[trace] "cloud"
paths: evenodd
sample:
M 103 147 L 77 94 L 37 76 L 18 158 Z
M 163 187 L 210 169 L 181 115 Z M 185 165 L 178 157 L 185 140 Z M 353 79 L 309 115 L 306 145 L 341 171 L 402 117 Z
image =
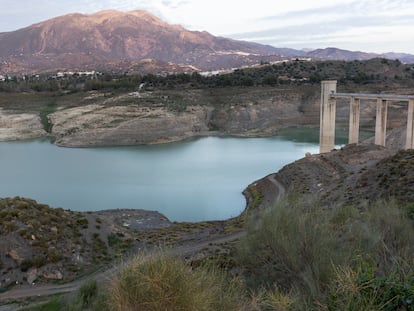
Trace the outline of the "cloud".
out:
M 396 1 L 382 0 L 374 1 L 355 1 L 345 4 L 340 3 L 328 6 L 303 10 L 298 10 L 264 17 L 256 20 L 255 23 L 261 26 L 261 30 L 229 34 L 232 38 L 258 42 L 278 46 L 286 46 L 298 48 L 309 47 L 313 48 L 323 46 L 340 46 L 351 49 L 357 45 L 377 51 L 389 48 L 389 42 L 400 42 L 398 46 L 407 52 L 408 38 L 414 31 L 414 2 L 404 0 Z M 405 40 L 406 46 L 402 45 Z

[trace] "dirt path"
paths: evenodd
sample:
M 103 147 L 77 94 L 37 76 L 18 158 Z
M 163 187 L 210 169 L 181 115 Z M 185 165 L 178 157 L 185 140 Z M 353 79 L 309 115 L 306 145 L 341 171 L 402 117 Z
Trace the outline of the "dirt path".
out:
M 285 194 L 286 192 L 285 186 L 276 178 L 277 174 L 272 174 L 268 176 L 268 179 L 272 182 L 275 187 L 275 202 L 279 201 Z
M 117 269 L 118 268 L 114 267 L 97 273 L 66 284 L 32 285 L 25 285 L 17 286 L 4 293 L 0 294 L 0 303 L 11 301 L 22 300 L 31 297 L 38 297 L 73 292 L 79 289 L 81 285 L 90 279 L 95 279 L 100 283 L 108 281 L 112 275 L 116 273 Z M 171 251 L 175 254 L 185 257 L 193 254 L 213 244 L 219 244 L 236 240 L 245 235 L 245 232 L 242 231 L 223 236 L 219 236 L 211 239 L 207 239 L 203 241 L 199 241 L 195 243 L 189 243 L 172 248 Z

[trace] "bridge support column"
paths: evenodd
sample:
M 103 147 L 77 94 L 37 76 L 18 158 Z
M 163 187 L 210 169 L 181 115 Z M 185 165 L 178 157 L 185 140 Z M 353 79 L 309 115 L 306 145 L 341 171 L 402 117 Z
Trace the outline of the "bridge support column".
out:
M 336 87 L 337 81 L 322 81 L 321 86 L 321 97 L 320 120 L 320 153 L 330 152 L 334 148 L 335 132 L 336 104 L 336 99 L 330 96 L 331 94 L 336 93 Z
M 408 105 L 408 114 L 407 127 L 406 140 L 406 144 L 405 149 L 414 149 L 414 126 L 413 122 L 414 118 L 414 99 L 410 99 Z
M 358 144 L 359 140 L 359 133 L 360 111 L 360 99 L 358 98 L 351 97 L 350 106 L 349 130 L 349 144 Z
M 377 100 L 376 118 L 375 135 L 375 144 L 378 145 L 385 146 L 386 135 L 387 117 L 387 101 L 383 99 L 379 98 Z

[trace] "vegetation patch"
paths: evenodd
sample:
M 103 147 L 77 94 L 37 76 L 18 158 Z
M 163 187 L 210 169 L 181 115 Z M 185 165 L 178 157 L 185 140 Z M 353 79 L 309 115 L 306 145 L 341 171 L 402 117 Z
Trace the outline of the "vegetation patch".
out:
M 159 254 L 133 258 L 133 260 L 122 267 L 118 276 L 113 279 L 109 288 L 108 301 L 111 310 L 174 310 L 239 310 L 242 300 L 239 295 L 237 282 L 227 280 L 223 273 L 213 269 L 199 268 L 192 270 L 180 259 L 167 255 Z
M 280 203 L 264 214 L 260 225 L 251 224 L 248 235 L 240 245 L 236 257 L 244 272 L 248 286 L 255 291 L 264 287 L 267 293 L 280 292 L 289 297 L 294 310 L 318 310 L 322 305 L 329 310 L 357 310 L 346 306 L 355 300 L 355 289 L 365 287 L 369 278 L 369 287 L 358 292 L 361 298 L 358 305 L 363 310 L 397 310 L 396 306 L 402 306 L 412 310 L 411 300 L 414 294 L 412 283 L 414 256 L 414 230 L 412 222 L 407 216 L 405 207 L 393 202 L 379 202 L 369 206 L 363 211 L 347 206 L 323 209 L 314 201 L 308 202 L 304 199 L 290 198 Z

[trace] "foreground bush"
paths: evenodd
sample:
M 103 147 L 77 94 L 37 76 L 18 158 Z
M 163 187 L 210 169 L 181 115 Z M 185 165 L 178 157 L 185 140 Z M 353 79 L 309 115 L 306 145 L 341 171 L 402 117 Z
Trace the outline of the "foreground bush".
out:
M 154 254 L 154 255 L 136 257 L 120 268 L 119 274 L 112 281 L 109 287 L 108 304 L 110 310 L 123 311 L 144 310 L 142 311 L 195 310 L 199 311 L 208 310 L 240 310 L 242 302 L 240 287 L 236 281 L 228 282 L 223 274 L 217 270 L 202 268 L 193 270 L 180 259 L 167 255 Z
M 414 275 L 411 267 L 406 266 L 406 263 L 397 264 L 391 269 L 387 275 L 382 276 L 378 274 L 378 268 L 376 263 L 371 260 L 360 259 L 354 264 L 352 269 L 350 266 L 337 269 L 335 280 L 329 294 L 329 310 L 341 310 L 345 311 L 360 310 L 382 310 L 386 311 L 403 310 L 414 310 Z
M 360 310 L 346 307 L 350 301 L 354 301 L 356 306 L 366 300 L 366 310 L 399 310 L 401 305 L 411 310 L 412 288 L 414 260 L 414 229 L 412 220 L 407 217 L 406 211 L 395 203 L 378 203 L 368 207 L 361 211 L 347 206 L 324 209 L 315 202 L 308 202 L 297 198 L 285 200 L 279 203 L 262 217 L 260 224 L 253 223 L 238 251 L 238 260 L 243 269 L 249 286 L 254 290 L 264 288 L 269 293 L 281 291 L 279 302 L 274 299 L 275 306 L 281 301 L 288 301 L 290 306 L 286 310 L 326 309 L 331 310 Z M 372 269 L 375 273 L 361 275 L 361 262 L 372 262 Z M 370 286 L 360 291 L 355 291 L 364 284 L 361 279 L 369 278 Z M 352 278 L 344 277 L 345 270 Z

